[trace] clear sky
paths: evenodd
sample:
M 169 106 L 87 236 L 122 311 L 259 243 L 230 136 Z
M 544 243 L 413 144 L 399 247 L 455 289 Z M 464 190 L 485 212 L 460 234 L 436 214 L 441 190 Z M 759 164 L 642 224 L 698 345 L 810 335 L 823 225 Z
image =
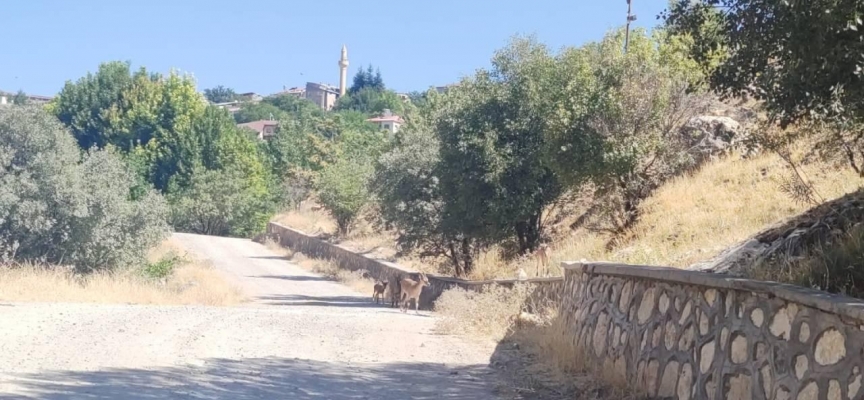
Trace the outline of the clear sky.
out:
M 13 91 L 20 89 L 32 94 L 55 95 L 66 81 L 78 79 L 105 61 L 122 60 L 162 73 L 174 68 L 194 74 L 201 89 L 221 84 L 242 92 L 274 93 L 284 86 L 302 86 L 308 81 L 338 84 L 338 60 L 343 43 L 349 51 L 349 81 L 358 68 L 370 63 L 380 68 L 387 87 L 403 92 L 451 83 L 481 67 L 488 66 L 491 55 L 515 34 L 535 34 L 539 40 L 554 48 L 580 44 L 601 38 L 605 32 L 625 24 L 626 0 L 387 0 L 365 1 L 333 0 L 303 1 L 279 0 L 152 0 L 135 1 L 101 0 L 4 0 L 0 6 L 0 18 L 5 37 L 0 48 L 0 90 Z M 639 17 L 634 26 L 653 27 L 658 23 L 656 16 L 667 6 L 669 0 L 633 0 L 634 13 Z

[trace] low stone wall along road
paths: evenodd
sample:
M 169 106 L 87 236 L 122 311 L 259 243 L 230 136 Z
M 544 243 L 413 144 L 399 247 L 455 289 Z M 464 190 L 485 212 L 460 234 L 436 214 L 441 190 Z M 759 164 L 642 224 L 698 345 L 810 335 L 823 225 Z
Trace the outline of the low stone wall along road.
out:
M 487 367 L 493 348 L 433 332 L 434 318 L 428 312 L 401 314 L 397 309 L 371 304 L 371 293 L 360 293 L 299 268 L 258 244 L 248 240 L 179 234 L 175 237 L 191 252 L 208 261 L 244 290 L 251 302 L 237 307 L 102 305 L 80 304 L 0 304 L 0 399 L 383 399 L 496 399 L 497 375 Z

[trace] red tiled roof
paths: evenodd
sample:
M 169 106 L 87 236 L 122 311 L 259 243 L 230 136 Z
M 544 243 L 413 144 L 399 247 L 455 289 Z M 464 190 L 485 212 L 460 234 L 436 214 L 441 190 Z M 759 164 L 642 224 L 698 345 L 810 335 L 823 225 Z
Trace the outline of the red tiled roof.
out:
M 244 127 L 249 128 L 257 132 L 263 132 L 266 126 L 274 126 L 278 125 L 278 121 L 272 120 L 257 120 L 259 121 L 254 121 L 246 123 L 238 124 L 237 127 Z

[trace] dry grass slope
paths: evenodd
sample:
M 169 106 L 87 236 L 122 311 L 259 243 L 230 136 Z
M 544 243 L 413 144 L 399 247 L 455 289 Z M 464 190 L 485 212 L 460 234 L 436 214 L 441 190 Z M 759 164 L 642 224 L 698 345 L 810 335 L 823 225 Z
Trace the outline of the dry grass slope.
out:
M 167 305 L 194 305 L 228 306 L 242 303 L 245 299 L 240 290 L 226 281 L 211 266 L 185 256 L 187 262 L 175 268 L 174 272 L 162 282 L 144 277 L 139 271 L 127 270 L 110 273 L 98 273 L 87 276 L 79 276 L 66 271 L 35 266 L 26 266 L 15 268 L 0 267 L 0 301 L 17 302 L 58 302 L 113 303 Z M 183 250 L 169 239 L 153 250 L 148 257 L 150 261 L 154 262 L 172 254 L 185 254 Z
M 758 232 L 767 225 L 795 215 L 807 209 L 809 205 L 796 202 L 781 188 L 792 172 L 780 158 L 772 154 L 763 154 L 746 160 L 738 155 L 731 155 L 712 162 L 693 174 L 679 177 L 666 184 L 643 203 L 642 217 L 635 227 L 611 249 L 607 247 L 610 236 L 582 228 L 573 231 L 567 227 L 576 216 L 563 220 L 556 230 L 565 233 L 557 236 L 551 247 L 550 266 L 553 275 L 561 273 L 557 266 L 563 261 L 586 259 L 683 267 L 711 257 L 726 248 Z M 376 231 L 366 219 L 360 222 L 349 237 L 340 239 L 340 245 L 360 251 L 372 251 L 377 256 L 419 271 L 436 272 L 444 260 L 420 260 L 413 256 L 395 258 L 393 233 Z M 816 162 L 802 164 L 801 170 L 823 198 L 832 199 L 855 190 L 860 186 L 860 179 L 848 168 Z M 532 277 L 535 273 L 533 259 L 504 260 L 498 248 L 492 248 L 480 255 L 470 279 L 513 278 L 520 266 Z M 275 221 L 312 233 L 333 233 L 335 225 L 325 211 L 306 205 L 300 209 L 280 215 Z

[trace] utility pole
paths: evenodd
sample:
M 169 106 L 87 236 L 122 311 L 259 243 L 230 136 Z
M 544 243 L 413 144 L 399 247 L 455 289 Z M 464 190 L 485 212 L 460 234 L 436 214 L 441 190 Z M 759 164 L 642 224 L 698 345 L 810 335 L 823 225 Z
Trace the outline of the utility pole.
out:
M 628 9 L 627 12 L 625 38 L 625 44 L 624 49 L 626 54 L 628 49 L 629 41 L 630 23 L 636 20 L 636 15 L 631 13 L 632 9 L 631 5 L 632 0 L 626 0 Z

